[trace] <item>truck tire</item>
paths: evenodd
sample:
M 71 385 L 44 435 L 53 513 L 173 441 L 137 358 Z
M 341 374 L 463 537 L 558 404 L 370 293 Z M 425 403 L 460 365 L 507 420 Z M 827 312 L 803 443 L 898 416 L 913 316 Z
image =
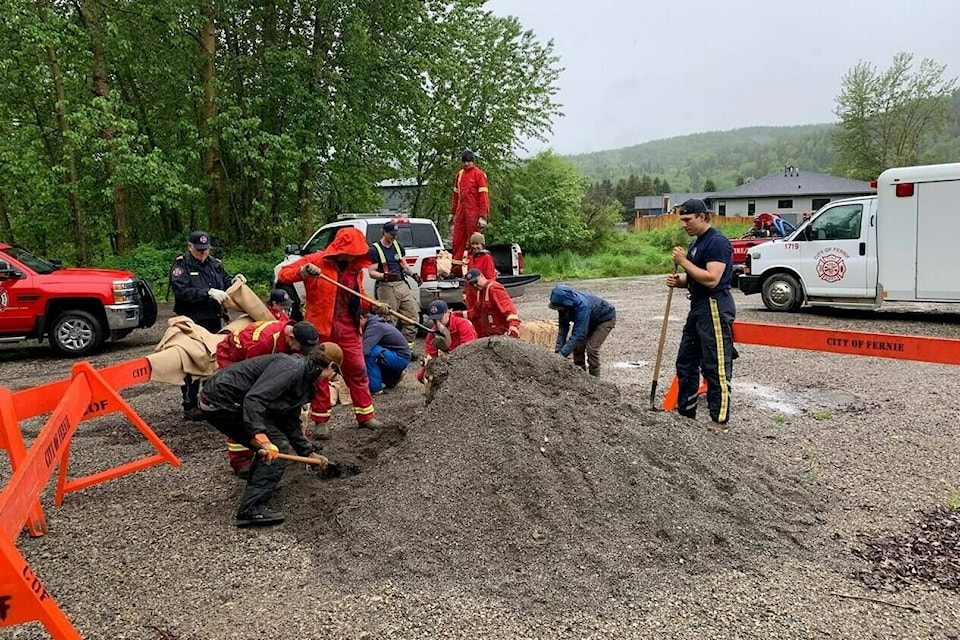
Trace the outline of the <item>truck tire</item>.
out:
M 103 329 L 95 317 L 86 311 L 78 310 L 66 310 L 57 315 L 50 326 L 49 339 L 52 348 L 60 354 L 71 357 L 80 357 L 88 355 L 98 349 L 104 341 L 105 337 Z
M 762 288 L 762 299 L 765 305 L 769 310 L 777 312 L 791 312 L 799 309 L 803 302 L 803 292 L 796 278 L 786 273 L 776 273 L 767 278 L 764 282 Z

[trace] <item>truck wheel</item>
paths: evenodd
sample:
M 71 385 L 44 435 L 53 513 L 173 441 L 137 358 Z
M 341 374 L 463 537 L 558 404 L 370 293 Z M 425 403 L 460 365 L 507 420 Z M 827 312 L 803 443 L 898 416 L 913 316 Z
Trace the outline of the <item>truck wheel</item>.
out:
M 794 276 L 784 273 L 779 273 L 771 276 L 765 280 L 762 289 L 762 299 L 765 305 L 769 310 L 777 312 L 789 312 L 797 310 L 802 304 L 803 298 L 801 287 Z
M 104 331 L 94 316 L 87 312 L 79 310 L 69 310 L 63 312 L 56 317 L 51 326 L 49 336 L 51 347 L 61 354 L 72 357 L 79 357 L 87 355 L 96 350 L 104 341 Z

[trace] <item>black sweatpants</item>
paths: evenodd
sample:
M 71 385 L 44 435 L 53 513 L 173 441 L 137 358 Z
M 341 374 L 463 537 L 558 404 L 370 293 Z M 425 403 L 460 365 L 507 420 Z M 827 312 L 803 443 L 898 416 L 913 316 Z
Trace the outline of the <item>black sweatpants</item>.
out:
M 247 512 L 254 506 L 267 503 L 278 487 L 282 478 L 287 464 L 285 460 L 279 459 L 267 465 L 259 455 L 254 455 L 245 490 L 237 510 L 238 515 Z M 238 412 L 216 411 L 204 411 L 204 418 L 222 433 L 240 443 L 247 444 L 250 439 L 242 424 L 242 415 Z M 266 434 L 272 443 L 276 445 L 281 453 L 296 454 L 286 435 L 275 426 L 268 424 Z M 299 429 L 299 416 L 295 416 L 297 427 Z
M 730 383 L 733 373 L 732 361 L 736 354 L 732 338 L 732 324 L 735 318 L 735 305 L 731 292 L 727 290 L 706 298 L 694 298 L 683 331 L 676 363 L 676 373 L 678 380 L 678 413 L 687 417 L 695 418 L 701 374 L 708 384 L 707 399 L 712 421 L 725 424 L 729 419 L 730 403 Z

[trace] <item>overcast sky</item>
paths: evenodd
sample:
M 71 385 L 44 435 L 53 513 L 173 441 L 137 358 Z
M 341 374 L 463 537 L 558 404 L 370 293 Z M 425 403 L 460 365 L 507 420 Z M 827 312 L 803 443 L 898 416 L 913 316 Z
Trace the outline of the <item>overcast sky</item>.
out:
M 845 72 L 863 59 L 885 70 L 898 50 L 913 53 L 917 63 L 926 56 L 947 65 L 947 77 L 960 76 L 960 0 L 915 0 L 911 3 L 888 0 L 668 0 L 653 2 L 634 0 L 488 0 L 487 8 L 499 15 L 514 15 L 543 42 L 552 39 L 565 71 L 560 75 L 558 99 L 565 115 L 555 121 L 549 144 L 528 144 L 530 152 L 549 147 L 562 154 L 617 148 L 677 135 L 758 125 L 794 125 L 836 121 L 832 110 Z

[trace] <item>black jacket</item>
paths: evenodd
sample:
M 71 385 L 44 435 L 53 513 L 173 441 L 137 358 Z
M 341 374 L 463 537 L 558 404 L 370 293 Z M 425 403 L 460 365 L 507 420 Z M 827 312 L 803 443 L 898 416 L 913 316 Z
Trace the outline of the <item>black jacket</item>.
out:
M 214 289 L 226 290 L 231 284 L 230 277 L 219 259 L 209 257 L 202 263 L 197 260 L 188 252 L 176 257 L 171 269 L 170 284 L 175 296 L 174 313 L 178 315 L 184 315 L 199 323 L 215 320 L 219 322 L 223 312 L 221 305 L 209 296 L 208 291 Z
M 302 435 L 299 418 L 301 406 L 309 402 L 313 396 L 315 384 L 322 372 L 307 358 L 297 355 L 280 353 L 259 356 L 233 364 L 217 372 L 204 383 L 202 393 L 203 401 L 219 410 L 231 413 L 237 413 L 249 438 L 266 431 L 269 424 L 279 429 L 289 440 L 292 447 L 301 455 L 308 455 L 314 450 Z

